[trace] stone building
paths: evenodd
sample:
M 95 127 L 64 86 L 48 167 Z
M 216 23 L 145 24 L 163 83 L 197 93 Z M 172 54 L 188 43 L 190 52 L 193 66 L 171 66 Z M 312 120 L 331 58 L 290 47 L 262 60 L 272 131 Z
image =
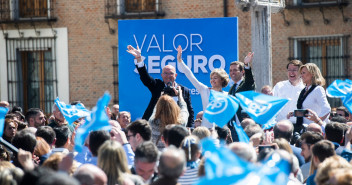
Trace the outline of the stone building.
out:
M 117 31 L 119 19 L 160 19 L 183 18 L 228 17 L 239 17 L 239 55 L 241 59 L 251 48 L 251 34 L 250 13 L 246 7 L 236 7 L 235 1 L 219 0 L 100 0 L 0 0 L 0 100 L 7 100 L 13 105 L 21 105 L 25 110 L 31 107 L 39 107 L 49 113 L 54 100 L 57 96 L 66 103 L 80 99 L 88 108 L 94 106 L 98 97 L 108 90 L 113 96 L 114 102 L 118 103 L 118 63 L 128 61 L 119 61 L 117 51 L 118 42 Z M 291 59 L 297 58 L 305 62 L 316 62 L 320 67 L 329 84 L 337 78 L 349 78 L 351 74 L 352 39 L 348 37 L 352 34 L 352 4 L 347 0 L 286 0 L 286 8 L 281 12 L 272 15 L 272 38 L 273 84 L 286 78 L 286 64 Z

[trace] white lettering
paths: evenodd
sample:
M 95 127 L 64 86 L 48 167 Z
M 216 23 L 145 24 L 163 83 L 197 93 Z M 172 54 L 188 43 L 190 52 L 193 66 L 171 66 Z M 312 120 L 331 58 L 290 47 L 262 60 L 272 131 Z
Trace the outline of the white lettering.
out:
M 207 58 L 205 56 L 201 55 L 194 55 L 194 73 L 199 73 L 199 69 L 201 69 L 202 73 L 208 73 L 208 72 L 205 67 L 207 64 Z M 204 62 L 199 62 L 201 60 Z
M 202 35 L 198 34 L 191 34 L 190 37 L 190 51 L 192 51 L 192 45 L 198 46 L 196 47 L 201 51 L 203 51 L 199 45 L 200 43 L 201 45 L 203 38 L 202 40 Z M 198 40 L 200 41 L 196 43 L 193 43 L 193 39 L 194 41 L 193 37 L 194 37 L 197 36 L 201 39 Z
M 165 49 L 165 35 L 163 34 L 162 36 L 163 40 L 162 44 L 163 50 L 163 52 L 171 52 L 174 50 L 169 50 Z
M 195 95 L 199 95 L 199 93 L 197 89 L 188 89 L 190 90 L 190 94 Z
M 139 45 L 136 37 L 134 34 L 133 36 L 136 43 L 136 47 L 137 45 L 142 51 L 142 49 L 144 45 L 145 40 L 147 36 L 147 34 L 145 34 L 143 40 L 142 44 L 140 45 Z
M 160 71 L 160 68 L 155 68 L 155 69 L 152 67 L 160 67 L 160 63 L 158 62 L 152 62 L 155 61 L 160 61 L 160 56 L 149 56 L 148 59 L 148 73 L 160 73 L 161 69 Z
M 211 56 L 208 62 L 209 67 L 210 71 L 213 71 L 215 69 L 214 66 L 214 62 L 215 60 L 219 60 L 220 62 L 220 67 L 217 67 L 223 69 L 225 68 L 225 59 L 220 55 L 214 55 L 212 56 Z
M 185 51 L 188 47 L 189 42 L 187 36 L 183 34 L 178 34 L 174 37 L 173 42 L 173 46 L 176 51 L 177 51 L 177 47 L 179 46 L 175 46 L 175 41 L 177 38 L 177 37 L 181 36 L 185 38 L 186 42 L 186 46 L 182 46 L 182 45 L 180 46 L 184 49 L 181 51 Z
M 174 62 L 170 62 L 167 64 L 166 65 L 166 61 L 171 60 L 169 61 L 174 61 L 175 57 L 171 55 L 168 55 L 164 57 L 161 62 L 161 68 L 163 68 L 167 65 L 171 65 L 175 67 L 176 69 L 176 63 Z
M 159 51 L 160 53 L 161 51 L 159 44 L 155 35 L 153 34 L 152 38 L 151 38 L 147 51 L 148 53 L 150 49 L 153 48 L 157 48 Z M 155 38 L 156 45 L 154 46 L 153 47 L 152 43 Z

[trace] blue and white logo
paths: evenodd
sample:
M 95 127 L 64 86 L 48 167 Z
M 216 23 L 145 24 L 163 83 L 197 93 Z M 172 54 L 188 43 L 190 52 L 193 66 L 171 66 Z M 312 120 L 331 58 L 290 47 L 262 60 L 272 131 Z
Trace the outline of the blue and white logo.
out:
M 330 85 L 329 86 L 326 91 L 328 96 L 331 97 L 341 98 L 345 107 L 351 112 L 352 110 L 352 81 L 348 79 L 344 80 L 336 80 Z
M 209 103 L 209 109 L 206 110 L 207 113 L 212 115 L 219 114 L 220 114 L 225 111 L 228 105 L 228 101 L 224 98 L 217 98 L 219 99 L 215 99 Z
M 279 98 L 279 97 L 270 96 L 252 91 L 243 91 L 245 92 L 236 93 L 236 96 L 241 106 L 248 114 L 254 121 L 262 125 L 268 123 L 283 107 L 288 101 L 288 99 Z
M 209 101 L 210 102 L 206 108 L 204 112 L 204 118 L 208 120 L 210 123 L 214 123 L 221 127 L 222 127 L 229 122 L 229 121 L 235 114 L 238 109 L 239 106 L 235 97 L 225 94 L 224 93 L 211 90 L 210 92 Z

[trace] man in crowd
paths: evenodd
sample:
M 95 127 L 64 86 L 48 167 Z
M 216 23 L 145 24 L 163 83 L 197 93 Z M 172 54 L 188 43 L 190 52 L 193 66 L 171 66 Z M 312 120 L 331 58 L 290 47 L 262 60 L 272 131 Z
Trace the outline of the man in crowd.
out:
M 303 133 L 301 136 L 302 143 L 301 146 L 302 152 L 301 150 L 301 155 L 303 156 L 306 163 L 301 166 L 302 176 L 303 174 L 303 179 L 306 179 L 309 175 L 309 171 L 310 169 L 312 152 L 311 149 L 314 145 L 316 143 L 324 139 L 322 135 L 318 133 L 308 131 L 308 132 Z
M 52 111 L 53 113 L 53 117 L 50 121 L 48 126 L 51 126 L 52 128 L 64 126 L 67 126 L 71 132 L 72 134 L 74 131 L 74 130 L 73 126 L 69 125 L 67 121 L 65 119 L 63 115 L 60 111 L 56 104 L 54 104 L 53 107 Z
M 112 120 L 116 120 L 118 118 L 119 110 L 119 105 L 118 104 L 114 104 L 111 109 L 111 118 Z
M 135 152 L 135 156 L 134 165 L 131 170 L 131 173 L 134 174 L 141 176 L 146 184 L 149 184 L 153 182 L 157 179 L 156 166 L 158 158 L 158 149 L 151 141 L 147 141 L 142 143 L 136 148 Z
M 194 112 L 191 103 L 191 99 L 189 89 L 175 82 L 177 75 L 175 67 L 171 65 L 167 65 L 163 67 L 161 77 L 162 75 L 162 80 L 152 78 L 148 73 L 144 63 L 141 57 L 141 52 L 139 48 L 136 49 L 129 44 L 127 51 L 131 54 L 136 58 L 137 62 L 136 66 L 142 82 L 149 90 L 151 92 L 152 96 L 148 106 L 143 115 L 142 119 L 148 120 L 152 114 L 154 108 L 159 98 L 167 85 L 171 83 L 173 88 L 177 88 L 177 86 L 181 86 L 182 91 L 182 95 L 187 105 L 188 113 L 189 111 L 189 116 L 188 120 L 187 127 L 192 127 L 194 120 Z
M 142 143 L 146 141 L 150 141 L 151 139 L 151 133 L 152 131 L 148 121 L 141 119 L 133 122 L 129 125 L 127 127 L 127 139 L 133 150 L 134 152 L 138 146 Z
M 280 120 L 274 127 L 274 138 L 276 139 L 281 138 L 285 139 L 290 143 L 291 140 L 293 136 L 293 132 L 294 128 L 292 123 L 288 120 Z M 290 145 L 291 149 L 292 149 L 293 153 L 297 158 L 299 160 L 299 164 L 300 166 L 304 164 L 304 159 L 302 155 L 301 157 L 301 149 L 296 147 L 292 145 Z
M 273 95 L 279 97 L 289 99 L 289 101 L 279 113 L 278 113 L 276 121 L 280 121 L 281 120 L 286 119 L 288 113 L 293 111 L 297 109 L 297 102 L 299 95 L 301 91 L 304 87 L 304 85 L 300 77 L 299 71 L 299 67 L 303 65 L 301 61 L 297 60 L 293 60 L 288 63 L 286 67 L 287 69 L 287 74 L 288 80 L 278 82 L 274 87 L 273 90 Z M 290 120 L 294 125 L 296 122 L 296 117 L 292 117 L 291 116 Z
M 131 116 L 130 112 L 124 111 L 122 111 L 118 113 L 118 117 L 117 120 L 119 123 L 122 129 L 125 130 L 128 125 L 130 124 L 131 120 Z
M 174 185 L 178 184 L 177 181 L 178 179 L 182 174 L 185 170 L 186 164 L 186 160 L 184 151 L 173 146 L 169 146 L 171 147 L 166 148 L 161 155 L 159 162 L 158 170 L 159 174 L 159 178 L 154 182 L 150 184 L 152 185 Z
M 350 114 L 346 107 L 342 106 L 341 106 L 337 108 L 336 109 L 336 113 L 338 116 L 342 116 L 343 117 L 348 121 L 350 121 Z
M 254 90 L 255 90 L 255 85 L 253 75 L 250 67 L 249 64 L 252 61 L 254 53 L 249 53 L 245 58 L 243 63 L 239 61 L 232 62 L 230 65 L 230 70 L 229 74 L 231 78 L 234 82 L 234 85 L 230 88 L 229 93 L 229 95 L 231 95 L 235 96 L 236 93 L 245 91 Z M 241 111 L 241 107 L 239 107 L 237 111 L 235 116 L 231 119 L 228 125 L 231 131 L 232 138 L 234 142 L 239 141 L 238 138 L 237 133 L 234 128 L 233 121 L 237 123 L 238 125 L 240 124 L 242 120 Z
M 43 111 L 38 108 L 30 108 L 26 113 L 25 118 L 27 122 L 29 127 L 33 127 L 38 128 L 40 126 L 44 126 L 45 124 L 46 119 L 44 113 L 43 115 Z

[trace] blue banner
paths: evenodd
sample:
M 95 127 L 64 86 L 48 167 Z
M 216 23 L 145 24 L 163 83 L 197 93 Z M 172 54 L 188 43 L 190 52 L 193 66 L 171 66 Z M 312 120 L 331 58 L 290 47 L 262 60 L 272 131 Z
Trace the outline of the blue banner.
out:
M 283 107 L 288 101 L 287 99 L 271 96 L 259 93 L 252 91 L 243 91 L 245 92 L 236 93 L 236 96 L 239 101 L 241 106 L 254 121 L 262 125 L 268 123 Z
M 119 60 L 119 102 L 121 111 L 127 111 L 131 112 L 132 119 L 141 118 L 151 98 L 151 94 L 147 88 L 143 85 L 136 70 L 134 57 L 130 54 L 126 52 L 127 46 L 131 45 L 137 49 L 137 45 L 141 49 L 142 57 L 148 72 L 152 77 L 161 79 L 162 68 L 166 65 L 172 65 L 176 67 L 177 77 L 176 82 L 190 89 L 191 97 L 195 115 L 202 110 L 202 105 L 199 93 L 188 80 L 185 75 L 178 70 L 177 63 L 177 48 L 180 44 L 183 49 L 183 59 L 199 81 L 210 87 L 210 74 L 213 69 L 218 68 L 222 68 L 229 73 L 229 64 L 233 61 L 238 60 L 238 19 L 233 17 L 231 18 L 213 18 L 191 19 L 132 20 L 118 20 Z
M 335 80 L 326 90 L 328 96 L 330 97 L 341 98 L 344 105 L 349 111 L 351 114 L 352 112 L 352 81 L 348 79 L 344 80 Z
M 235 114 L 238 109 L 239 106 L 234 96 L 225 94 L 224 93 L 211 90 L 210 93 L 209 99 L 209 103 L 204 113 L 204 118 L 206 118 L 210 123 L 214 123 L 221 127 L 222 127 L 227 124 L 230 120 Z

